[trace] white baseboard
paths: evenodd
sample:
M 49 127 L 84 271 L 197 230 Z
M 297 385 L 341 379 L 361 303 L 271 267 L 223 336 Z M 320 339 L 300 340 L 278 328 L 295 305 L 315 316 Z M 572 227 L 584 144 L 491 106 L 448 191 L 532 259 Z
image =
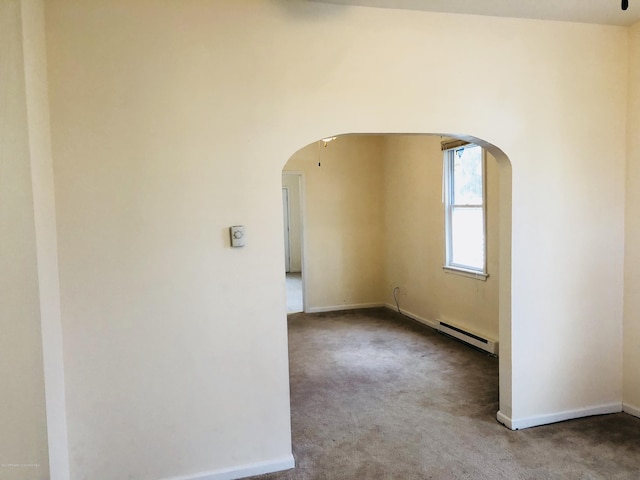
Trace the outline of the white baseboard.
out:
M 427 326 L 437 330 L 439 324 L 438 322 L 426 319 L 406 310 L 400 309 L 400 312 L 404 315 L 413 319 L 414 320 Z M 386 308 L 397 312 L 398 308 L 394 305 L 386 303 L 384 305 Z
M 512 425 L 512 423 L 511 418 L 505 415 L 500 411 L 498 411 L 496 415 L 497 421 L 506 427 L 511 430 L 515 430 Z
M 361 304 L 350 304 L 329 306 L 317 307 L 313 307 L 307 308 L 306 313 L 320 313 L 336 311 L 349 310 L 361 309 L 380 308 L 385 305 L 381 303 L 363 303 Z
M 592 407 L 561 412 L 550 414 L 514 419 L 498 412 L 497 416 L 497 420 L 511 430 L 519 430 L 549 424 L 590 416 L 617 413 L 622 411 L 622 403 L 613 403 Z
M 295 467 L 295 461 L 292 454 L 287 457 L 271 461 L 261 462 L 247 465 L 243 465 L 231 468 L 182 476 L 167 478 L 162 480 L 233 480 L 291 469 Z
M 628 414 L 636 417 L 640 417 L 640 407 L 638 407 L 631 405 L 627 403 L 623 403 L 623 407 L 622 408 L 624 412 Z

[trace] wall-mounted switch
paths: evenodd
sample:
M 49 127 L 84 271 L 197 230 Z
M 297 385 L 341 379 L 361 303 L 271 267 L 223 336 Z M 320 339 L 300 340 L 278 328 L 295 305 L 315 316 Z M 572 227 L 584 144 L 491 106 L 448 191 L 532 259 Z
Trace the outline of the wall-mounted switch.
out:
M 230 232 L 231 247 L 241 247 L 245 245 L 245 227 L 241 225 L 237 226 L 232 226 L 229 228 Z

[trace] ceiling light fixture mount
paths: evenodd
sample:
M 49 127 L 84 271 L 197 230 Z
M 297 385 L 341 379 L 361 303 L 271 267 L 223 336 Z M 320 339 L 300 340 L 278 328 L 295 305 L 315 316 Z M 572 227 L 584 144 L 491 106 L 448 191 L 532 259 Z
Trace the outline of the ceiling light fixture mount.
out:
M 328 143 L 336 139 L 336 137 L 335 136 L 331 137 L 323 138 L 322 140 L 324 147 L 326 147 Z

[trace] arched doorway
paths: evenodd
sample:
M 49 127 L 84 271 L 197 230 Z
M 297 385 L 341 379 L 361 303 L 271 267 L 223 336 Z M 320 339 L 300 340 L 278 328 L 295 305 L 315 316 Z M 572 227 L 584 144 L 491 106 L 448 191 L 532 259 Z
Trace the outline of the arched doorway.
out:
M 398 300 L 404 313 L 434 328 L 441 319 L 493 341 L 500 346 L 500 411 L 511 411 L 510 301 L 511 267 L 511 167 L 509 159 L 499 148 L 483 140 L 467 135 L 422 134 L 400 135 L 337 135 L 334 141 L 318 140 L 297 151 L 286 164 L 283 171 L 304 172 L 306 196 L 304 258 L 306 311 L 314 312 L 383 306 L 394 308 Z M 443 173 L 441 145 L 443 138 L 463 140 L 483 147 L 487 153 L 487 255 L 488 277 L 483 281 L 457 277 L 443 270 L 444 234 L 442 199 Z

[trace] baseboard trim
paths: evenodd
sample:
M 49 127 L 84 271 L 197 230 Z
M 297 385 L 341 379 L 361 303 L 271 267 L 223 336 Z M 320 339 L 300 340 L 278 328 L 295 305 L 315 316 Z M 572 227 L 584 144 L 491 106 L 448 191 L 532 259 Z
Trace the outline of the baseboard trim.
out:
M 436 330 L 439 324 L 437 322 L 423 318 L 418 315 L 413 313 L 406 310 L 400 309 L 400 313 L 418 322 Z M 388 309 L 398 312 L 398 308 L 394 305 L 386 303 L 383 306 Z
M 231 468 L 199 473 L 190 475 L 167 478 L 162 480 L 234 480 L 259 475 L 291 469 L 295 467 L 295 461 L 293 455 L 290 455 L 285 458 L 239 466 Z
M 507 428 L 511 430 L 515 430 L 512 425 L 512 422 L 511 418 L 505 415 L 500 411 L 498 411 L 496 415 L 497 421 L 501 424 Z
M 638 417 L 640 418 L 640 407 L 637 407 L 627 403 L 623 403 L 622 410 L 626 413 L 633 416 Z
M 361 304 L 353 304 L 339 305 L 319 307 L 315 307 L 307 308 L 306 313 L 320 313 L 337 311 L 348 310 L 363 309 L 380 308 L 385 305 L 381 303 L 363 303 Z
M 599 406 L 592 407 L 536 416 L 514 419 L 498 412 L 497 416 L 497 420 L 511 430 L 518 430 L 560 422 L 590 416 L 617 413 L 622 411 L 622 403 L 612 403 Z

